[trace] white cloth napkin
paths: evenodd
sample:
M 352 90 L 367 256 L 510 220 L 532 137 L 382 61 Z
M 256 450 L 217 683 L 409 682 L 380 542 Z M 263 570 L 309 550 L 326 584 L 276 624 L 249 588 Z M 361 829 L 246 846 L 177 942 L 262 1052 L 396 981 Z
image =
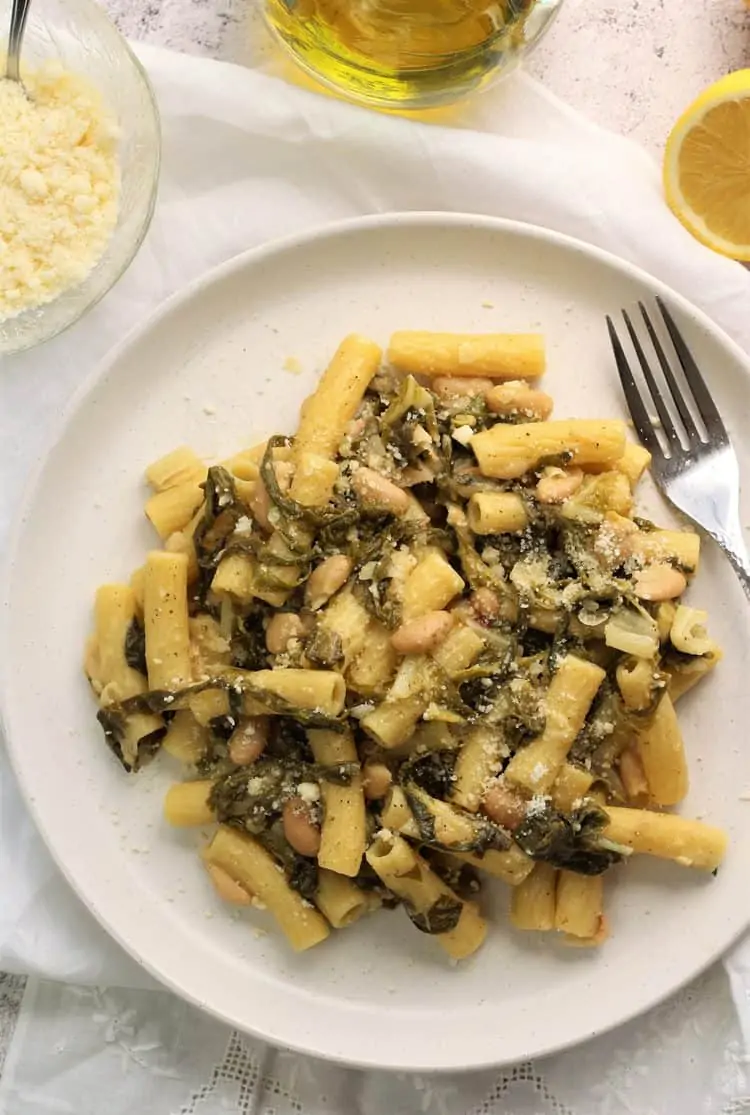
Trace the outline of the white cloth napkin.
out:
M 144 47 L 139 52 L 153 82 L 163 117 L 164 159 L 158 209 L 146 243 L 125 278 L 85 320 L 44 348 L 3 362 L 0 383 L 0 543 L 17 506 L 26 473 L 41 454 L 63 405 L 79 382 L 127 330 L 141 322 L 160 301 L 211 266 L 271 238 L 344 217 L 393 210 L 444 210 L 486 213 L 541 224 L 588 240 L 644 267 L 695 302 L 750 352 L 750 275 L 738 265 L 716 257 L 692 240 L 665 208 L 657 168 L 641 149 L 587 122 L 522 74 L 474 102 L 452 127 L 427 125 L 366 111 L 292 87 L 270 75 Z M 61 878 L 25 810 L 4 754 L 0 756 L 0 968 L 78 984 L 154 987 L 153 981 L 99 928 Z M 750 943 L 744 943 L 726 960 L 741 1026 L 750 1042 Z

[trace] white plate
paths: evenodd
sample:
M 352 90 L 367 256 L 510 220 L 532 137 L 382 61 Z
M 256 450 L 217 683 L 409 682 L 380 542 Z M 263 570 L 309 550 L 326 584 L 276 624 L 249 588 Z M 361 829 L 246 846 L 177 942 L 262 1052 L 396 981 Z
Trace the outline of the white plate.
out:
M 493 924 L 486 943 L 474 961 L 451 968 L 431 940 L 414 931 L 401 912 L 377 914 L 303 956 L 293 956 L 262 913 L 233 916 L 214 897 L 194 853 L 196 837 L 170 830 L 161 820 L 161 793 L 176 772 L 164 756 L 138 777 L 126 777 L 103 743 L 80 664 L 95 587 L 106 579 L 127 578 L 154 540 L 142 514 L 144 465 L 178 444 L 189 443 L 206 456 L 228 454 L 273 432 L 293 430 L 299 404 L 344 333 L 356 329 L 384 342 L 395 328 L 543 330 L 549 342 L 548 386 L 562 415 L 613 416 L 625 413 L 604 329 L 604 315 L 653 292 L 665 294 L 710 380 L 747 472 L 748 366 L 740 351 L 703 317 L 646 275 L 592 248 L 545 231 L 481 217 L 403 214 L 350 222 L 239 257 L 174 299 L 111 357 L 72 410 L 30 493 L 11 557 L 4 652 L 4 702 L 12 759 L 34 817 L 66 877 L 96 917 L 147 968 L 173 990 L 246 1031 L 311 1054 L 388 1069 L 453 1070 L 516 1061 L 579 1042 L 644 1010 L 691 978 L 725 949 L 750 921 L 747 875 L 750 805 L 739 798 L 750 782 L 742 725 L 750 720 L 745 656 L 750 634 L 746 603 L 725 561 L 709 543 L 692 597 L 711 608 L 711 630 L 726 648 L 726 660 L 706 685 L 681 705 L 693 783 L 684 811 L 728 826 L 732 849 L 717 879 L 643 858 L 617 871 L 605 895 L 613 935 L 602 951 L 566 950 L 551 940 L 513 933 L 506 922 L 507 888 L 488 886 L 486 902 Z M 302 375 L 283 370 L 289 356 L 302 362 Z M 742 522 L 750 522 L 747 492 Z

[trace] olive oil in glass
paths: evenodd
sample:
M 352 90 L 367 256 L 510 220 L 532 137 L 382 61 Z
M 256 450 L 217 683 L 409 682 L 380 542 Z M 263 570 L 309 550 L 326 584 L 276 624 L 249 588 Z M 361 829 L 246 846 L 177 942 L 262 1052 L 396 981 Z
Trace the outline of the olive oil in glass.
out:
M 563 0 L 265 0 L 266 17 L 273 31 L 305 71 L 351 98 L 368 104 L 396 109 L 428 108 L 459 100 L 517 62 L 540 37 Z

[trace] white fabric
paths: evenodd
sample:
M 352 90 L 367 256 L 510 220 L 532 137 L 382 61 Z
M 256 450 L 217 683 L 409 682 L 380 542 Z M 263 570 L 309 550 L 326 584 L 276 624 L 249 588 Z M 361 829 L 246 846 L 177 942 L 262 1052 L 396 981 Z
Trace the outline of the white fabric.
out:
M 522 74 L 472 104 L 454 128 L 428 126 L 362 110 L 285 85 L 265 74 L 145 48 L 140 51 L 156 88 L 163 119 L 164 162 L 158 210 L 148 239 L 128 274 L 102 304 L 70 332 L 38 351 L 5 361 L 0 388 L 0 473 L 5 497 L 0 508 L 0 545 L 17 503 L 24 476 L 42 451 L 66 398 L 109 347 L 165 297 L 211 266 L 269 238 L 351 215 L 401 209 L 458 210 L 494 214 L 542 224 L 591 241 L 643 266 L 701 306 L 750 352 L 750 273 L 705 251 L 684 232 L 663 205 L 658 170 L 640 149 L 587 123 Z M 4 755 L 0 758 L 0 968 L 75 984 L 105 984 L 121 989 L 104 993 L 32 982 L 0 1094 L 0 1108 L 17 1115 L 31 1111 L 212 1113 L 227 1109 L 258 1112 L 437 1113 L 557 1112 L 738 1111 L 744 1108 L 743 1040 L 750 1041 L 750 944 L 741 945 L 726 962 L 730 982 L 719 968 L 649 1018 L 535 1067 L 440 1082 L 348 1072 L 266 1050 L 257 1042 L 245 1041 L 161 991 L 96 925 L 59 875 L 24 810 Z

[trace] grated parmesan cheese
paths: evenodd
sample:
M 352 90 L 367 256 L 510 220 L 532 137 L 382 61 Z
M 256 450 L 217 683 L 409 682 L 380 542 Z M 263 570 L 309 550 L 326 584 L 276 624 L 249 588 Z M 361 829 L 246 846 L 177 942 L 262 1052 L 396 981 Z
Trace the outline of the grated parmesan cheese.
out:
M 468 446 L 473 438 L 475 432 L 471 426 L 467 425 L 463 425 L 454 430 L 452 434 L 453 439 L 464 446 Z
M 64 71 L 58 62 L 49 62 L 37 71 L 23 74 L 28 97 L 19 83 L 0 80 L 0 321 L 14 317 L 25 310 L 48 302 L 86 278 L 103 254 L 117 221 L 119 182 L 117 155 L 118 127 L 96 91 L 83 77 Z

